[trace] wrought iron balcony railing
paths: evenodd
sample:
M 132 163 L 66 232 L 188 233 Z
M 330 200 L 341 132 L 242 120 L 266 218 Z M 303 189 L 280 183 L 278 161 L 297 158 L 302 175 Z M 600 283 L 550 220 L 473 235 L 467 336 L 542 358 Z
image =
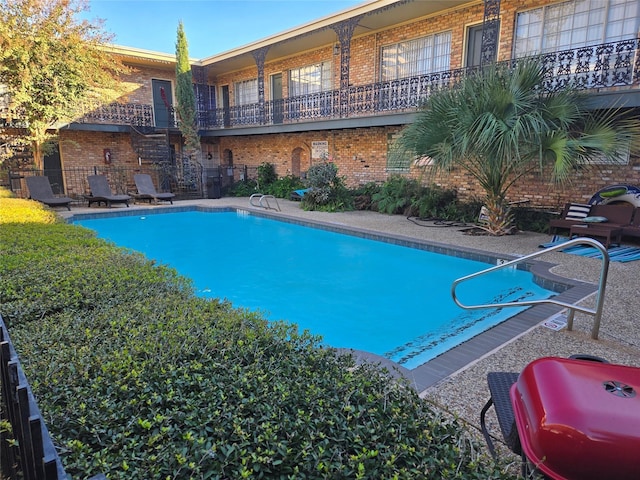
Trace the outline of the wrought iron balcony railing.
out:
M 114 124 L 120 124 L 149 127 L 154 126 L 154 118 L 152 105 L 145 104 L 123 103 L 113 103 L 106 105 L 102 105 L 89 110 L 78 122 L 83 123 Z
M 280 100 L 208 110 L 198 112 L 198 122 L 201 129 L 216 129 L 253 126 L 287 124 L 300 122 L 359 117 L 413 111 L 434 91 L 444 88 L 450 88 L 463 77 L 478 70 L 474 68 L 444 71 L 396 80 L 349 87 L 346 91 L 334 90 L 287 98 Z M 541 59 L 548 72 L 547 79 L 543 87 L 546 92 L 571 85 L 577 88 L 601 91 L 605 89 L 637 89 L 640 85 L 640 38 L 543 54 Z M 85 115 L 80 122 L 128 124 L 146 127 L 154 126 L 152 105 L 128 104 L 114 104 L 101 107 Z M 175 112 L 169 112 L 173 127 L 177 127 Z

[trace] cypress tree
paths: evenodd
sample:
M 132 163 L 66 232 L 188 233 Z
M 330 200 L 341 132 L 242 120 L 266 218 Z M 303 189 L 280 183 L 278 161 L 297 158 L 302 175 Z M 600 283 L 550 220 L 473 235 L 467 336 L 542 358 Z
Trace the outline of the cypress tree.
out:
M 188 44 L 184 30 L 182 21 L 180 21 L 177 31 L 176 52 L 176 98 L 177 102 L 176 111 L 179 123 L 179 128 L 183 136 L 186 153 L 191 156 L 200 151 L 200 140 L 198 134 L 196 119 L 196 101 L 192 81 L 192 75 L 188 51 Z

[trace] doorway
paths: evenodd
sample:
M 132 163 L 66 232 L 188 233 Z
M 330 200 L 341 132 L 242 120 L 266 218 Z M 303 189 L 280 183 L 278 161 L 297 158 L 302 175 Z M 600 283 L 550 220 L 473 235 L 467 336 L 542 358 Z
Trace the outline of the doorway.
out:
M 465 60 L 465 67 L 473 67 L 480 66 L 482 61 L 482 47 L 483 25 L 481 24 L 467 28 L 467 50 Z M 494 57 L 491 61 L 496 61 L 495 57 L 496 53 L 494 50 Z M 497 29 L 499 32 L 499 24 Z
M 271 76 L 271 96 L 273 108 L 273 124 L 279 124 L 283 122 L 283 102 L 282 79 L 282 74 L 278 73 Z
M 226 85 L 221 87 L 222 106 L 223 110 L 223 126 L 228 128 L 231 124 L 230 117 L 230 104 L 229 91 L 229 87 L 230 86 Z
M 161 128 L 168 128 L 172 125 L 170 108 L 173 103 L 171 84 L 171 82 L 166 80 L 160 80 L 152 79 L 153 102 L 155 126 Z

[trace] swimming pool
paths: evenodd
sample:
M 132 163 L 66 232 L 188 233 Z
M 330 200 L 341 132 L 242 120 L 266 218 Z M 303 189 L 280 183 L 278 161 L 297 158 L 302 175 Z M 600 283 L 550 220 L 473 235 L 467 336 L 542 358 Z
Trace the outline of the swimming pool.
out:
M 323 337 L 325 343 L 332 346 L 358 349 L 382 355 L 410 369 L 414 368 L 515 314 L 518 309 L 464 311 L 451 300 L 450 289 L 452 280 L 489 267 L 486 263 L 458 258 L 417 249 L 275 220 L 241 212 L 222 212 L 185 211 L 177 213 L 143 214 L 78 220 L 73 222 L 96 231 L 98 235 L 119 245 L 142 252 L 148 257 L 175 267 L 180 273 L 192 279 L 200 296 L 226 298 L 236 306 L 261 310 L 270 320 L 286 320 Z M 512 269 L 497 272 L 476 282 L 468 282 L 459 287 L 458 296 L 465 303 L 491 303 L 526 298 L 547 298 L 554 293 L 535 285 L 529 272 Z

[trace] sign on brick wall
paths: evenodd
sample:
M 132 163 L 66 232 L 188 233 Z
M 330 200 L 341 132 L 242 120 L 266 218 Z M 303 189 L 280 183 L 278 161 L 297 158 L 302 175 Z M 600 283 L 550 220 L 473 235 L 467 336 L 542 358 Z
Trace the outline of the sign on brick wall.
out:
M 312 159 L 327 159 L 329 155 L 328 141 L 311 141 L 311 155 Z

